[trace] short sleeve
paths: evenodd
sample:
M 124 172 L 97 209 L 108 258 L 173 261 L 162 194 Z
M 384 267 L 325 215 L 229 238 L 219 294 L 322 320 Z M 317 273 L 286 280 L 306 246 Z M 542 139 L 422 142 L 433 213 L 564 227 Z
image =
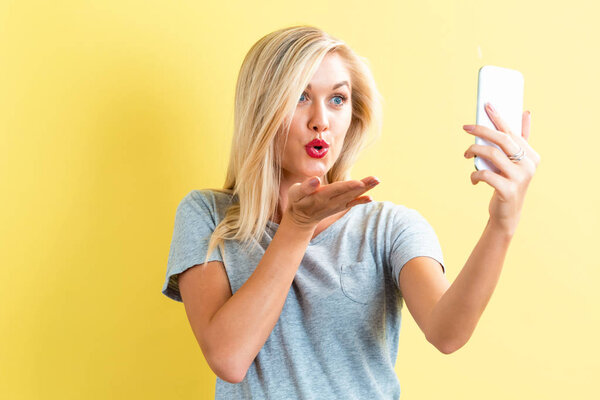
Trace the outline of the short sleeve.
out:
M 440 263 L 444 276 L 446 273 L 441 246 L 433 228 L 423 216 L 416 210 L 401 206 L 397 206 L 394 215 L 391 240 L 392 240 L 390 259 L 395 284 L 399 289 L 399 274 L 404 265 L 413 258 L 420 256 L 426 256 L 432 258 Z
M 216 226 L 216 222 L 206 197 L 199 191 L 192 191 L 182 199 L 177 208 L 175 218 L 174 229 L 168 258 L 166 275 L 162 290 L 163 294 L 176 301 L 183 302 L 178 285 L 178 275 L 193 266 L 204 263 L 210 237 Z M 223 261 L 220 250 L 217 246 L 207 261 Z

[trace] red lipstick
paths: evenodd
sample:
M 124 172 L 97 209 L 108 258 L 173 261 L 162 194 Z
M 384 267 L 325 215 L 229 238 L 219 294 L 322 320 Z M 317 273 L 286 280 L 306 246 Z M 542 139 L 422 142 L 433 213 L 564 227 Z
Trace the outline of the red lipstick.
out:
M 318 139 L 314 139 L 309 143 L 305 145 L 305 149 L 308 155 L 313 158 L 321 158 L 326 155 L 328 151 L 329 145 L 326 141 Z

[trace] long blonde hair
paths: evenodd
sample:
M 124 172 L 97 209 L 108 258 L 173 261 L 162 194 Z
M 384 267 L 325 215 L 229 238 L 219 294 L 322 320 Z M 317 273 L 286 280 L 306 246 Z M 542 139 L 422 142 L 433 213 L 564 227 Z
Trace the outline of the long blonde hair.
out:
M 277 210 L 281 172 L 282 147 L 278 144 L 282 138 L 286 141 L 293 114 L 296 108 L 298 100 L 326 55 L 331 52 L 336 52 L 342 57 L 351 77 L 351 91 L 352 117 L 339 157 L 326 175 L 326 184 L 350 179 L 350 171 L 362 150 L 371 145 L 380 136 L 382 121 L 382 98 L 377 88 L 366 59 L 359 56 L 345 43 L 312 26 L 300 25 L 277 30 L 264 36 L 254 44 L 247 54 L 240 68 L 235 94 L 234 129 L 229 164 L 223 189 L 212 189 L 238 197 L 228 208 L 225 216 L 212 233 L 204 265 L 217 245 L 225 258 L 224 240 L 237 240 L 245 244 L 246 249 L 254 242 L 258 242 L 263 234 L 268 220 L 274 217 Z M 369 132 L 373 133 L 373 140 L 367 141 Z

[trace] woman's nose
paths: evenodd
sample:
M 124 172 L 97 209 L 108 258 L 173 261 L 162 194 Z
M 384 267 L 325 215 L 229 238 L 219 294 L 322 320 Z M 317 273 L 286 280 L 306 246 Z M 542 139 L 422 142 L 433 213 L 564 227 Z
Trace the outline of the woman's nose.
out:
M 313 108 L 311 117 L 309 122 L 310 126 L 309 125 L 310 129 L 315 131 L 320 132 L 328 128 L 328 121 L 325 107 L 316 103 Z

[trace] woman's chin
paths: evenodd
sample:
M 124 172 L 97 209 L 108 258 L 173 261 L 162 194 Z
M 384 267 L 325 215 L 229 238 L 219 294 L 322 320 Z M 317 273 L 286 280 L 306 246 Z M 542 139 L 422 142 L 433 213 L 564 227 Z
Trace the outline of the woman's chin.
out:
M 306 169 L 304 175 L 308 177 L 319 176 L 319 177 L 324 175 L 326 174 L 328 170 L 325 167 L 321 168 L 314 168 Z

